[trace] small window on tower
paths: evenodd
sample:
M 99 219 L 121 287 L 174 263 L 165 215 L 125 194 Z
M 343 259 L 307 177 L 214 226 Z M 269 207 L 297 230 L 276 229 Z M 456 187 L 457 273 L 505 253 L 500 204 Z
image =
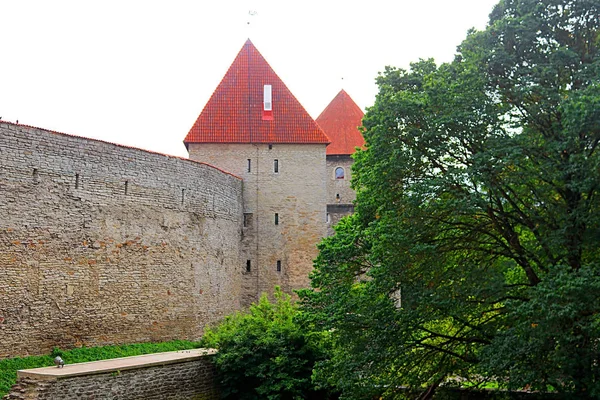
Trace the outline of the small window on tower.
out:
M 246 265 L 246 272 L 251 272 L 251 260 L 247 260 Z
M 251 172 L 251 159 L 247 159 L 247 172 Z
M 243 216 L 243 227 L 251 227 L 252 225 L 252 218 L 253 214 L 251 213 L 244 213 Z
M 335 179 L 344 179 L 345 177 L 345 173 L 344 168 L 340 167 L 337 167 L 335 170 Z
M 278 225 L 279 223 L 279 215 L 280 214 L 276 213 L 274 215 L 274 221 L 275 225 Z
M 277 263 L 277 272 L 281 272 L 281 260 L 278 260 Z
M 274 162 L 273 167 L 274 169 L 274 173 L 279 173 L 279 166 L 278 159 L 275 159 Z
M 262 120 L 273 120 L 272 95 L 272 85 L 264 85 L 263 90 L 263 109 Z
M 264 85 L 264 111 L 272 111 L 272 85 Z

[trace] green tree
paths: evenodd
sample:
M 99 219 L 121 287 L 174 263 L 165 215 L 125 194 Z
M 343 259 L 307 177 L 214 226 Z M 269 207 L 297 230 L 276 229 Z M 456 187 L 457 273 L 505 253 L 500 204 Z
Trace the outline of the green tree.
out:
M 325 334 L 321 333 L 310 334 L 304 327 L 296 305 L 291 302 L 290 297 L 277 288 L 274 295 L 276 301 L 271 303 L 265 294 L 247 312 L 230 315 L 214 329 L 207 330 L 202 341 L 203 345 L 219 349 L 215 361 L 222 390 L 222 397 L 226 399 L 327 399 L 327 391 L 316 389 L 311 380 L 314 363 L 325 358 Z
M 338 384 L 348 398 L 361 398 L 380 393 L 393 398 L 400 386 L 427 387 L 422 396 L 427 398 L 442 382 L 493 379 L 513 389 L 527 385 L 544 391 L 551 387 L 579 398 L 600 398 L 600 325 L 599 183 L 600 99 L 600 2 L 596 0 L 503 0 L 493 9 L 486 31 L 469 33 L 453 62 L 438 66 L 431 60 L 420 60 L 407 71 L 388 67 L 377 79 L 379 94 L 363 120 L 368 150 L 356 153 L 352 181 L 357 192 L 356 213 L 336 227 L 336 235 L 323 241 L 312 279 L 315 290 L 302 293 L 305 310 L 314 313 L 317 325 L 332 332 L 336 350 L 333 357 L 320 365 L 317 376 L 324 381 Z

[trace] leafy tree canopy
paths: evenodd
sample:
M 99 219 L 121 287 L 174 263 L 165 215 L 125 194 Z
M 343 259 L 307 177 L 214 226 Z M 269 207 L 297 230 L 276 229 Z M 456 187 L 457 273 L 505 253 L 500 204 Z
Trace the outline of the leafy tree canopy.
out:
M 325 382 L 337 384 L 347 398 L 363 398 L 384 391 L 392 398 L 400 386 L 427 387 L 424 398 L 443 382 L 471 380 L 480 383 L 487 377 L 511 388 L 555 389 L 582 398 L 600 398 L 600 258 L 599 159 L 600 123 L 600 4 L 599 0 L 503 0 L 493 9 L 485 32 L 470 31 L 452 62 L 437 66 L 433 60 L 419 60 L 408 71 L 389 67 L 377 78 L 379 94 L 363 120 L 367 150 L 356 153 L 352 181 L 357 192 L 356 213 L 336 226 L 336 235 L 323 241 L 311 281 L 317 290 L 303 292 L 304 307 L 314 315 L 316 325 L 332 332 L 337 351 L 328 362 L 321 364 L 316 375 Z

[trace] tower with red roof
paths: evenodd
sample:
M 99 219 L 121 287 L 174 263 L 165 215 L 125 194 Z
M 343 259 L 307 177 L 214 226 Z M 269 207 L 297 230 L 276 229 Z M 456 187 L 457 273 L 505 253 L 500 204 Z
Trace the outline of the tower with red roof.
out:
M 271 292 L 276 284 L 286 291 L 309 286 L 308 276 L 317 253 L 316 245 L 326 234 L 327 171 L 326 164 L 326 147 L 330 141 L 319 125 L 314 121 L 277 75 L 249 39 L 239 53 L 193 125 L 184 141 L 191 159 L 206 162 L 242 177 L 243 191 L 244 225 L 241 229 L 240 260 L 242 304 L 247 305 L 263 292 Z
M 333 234 L 333 227 L 341 217 L 351 214 L 354 209 L 353 202 L 355 198 L 355 193 L 350 186 L 352 155 L 357 149 L 364 147 L 365 141 L 359 129 L 362 124 L 363 112 L 345 91 L 341 90 L 320 115 L 316 121 L 330 139 L 331 143 L 327 148 L 326 154 L 327 176 L 327 209 L 328 235 Z

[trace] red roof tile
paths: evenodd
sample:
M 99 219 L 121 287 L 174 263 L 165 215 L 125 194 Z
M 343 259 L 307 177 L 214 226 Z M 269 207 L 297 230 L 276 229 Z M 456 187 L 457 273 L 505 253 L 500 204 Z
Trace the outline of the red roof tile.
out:
M 362 124 L 363 112 L 344 90 L 341 90 L 320 115 L 316 121 L 330 139 L 331 143 L 327 148 L 326 155 L 350 155 L 354 153 L 356 147 L 363 148 L 365 142 L 358 128 Z
M 321 129 L 292 94 L 251 42 L 249 39 L 239 53 L 187 135 L 184 141 L 186 145 L 190 143 L 319 143 L 326 144 L 330 141 Z M 272 85 L 272 115 L 263 115 L 263 85 Z

